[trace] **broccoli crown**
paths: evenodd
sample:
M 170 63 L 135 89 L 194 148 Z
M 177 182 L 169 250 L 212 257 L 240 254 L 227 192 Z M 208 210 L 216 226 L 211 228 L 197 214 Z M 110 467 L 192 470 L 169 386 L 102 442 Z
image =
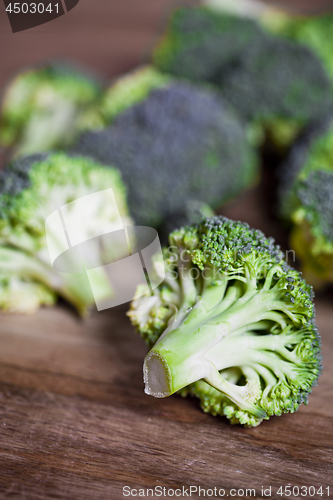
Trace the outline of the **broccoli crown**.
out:
M 9 224 L 12 231 L 24 231 L 36 242 L 36 238 L 41 237 L 40 245 L 44 246 L 45 226 L 45 220 L 52 212 L 61 206 L 90 193 L 101 191 L 111 186 L 116 193 L 117 201 L 120 213 L 127 217 L 126 191 L 121 179 L 120 173 L 115 168 L 107 168 L 88 158 L 72 158 L 63 153 L 54 153 L 52 154 L 43 154 L 20 158 L 10 164 L 5 170 L 0 173 L 0 229 L 4 228 Z M 89 221 L 94 227 L 97 221 Z M 107 219 L 107 214 L 103 214 Z
M 288 154 L 284 162 L 280 165 L 277 173 L 279 205 L 278 210 L 281 216 L 290 220 L 294 211 L 298 209 L 300 201 L 297 195 L 298 183 L 306 180 L 310 173 L 318 170 L 333 171 L 333 158 L 331 148 L 333 137 L 333 133 L 332 118 L 323 119 L 318 122 L 314 122 L 307 126 L 297 139 Z
M 213 84 L 218 80 L 225 67 L 237 60 L 245 48 L 253 44 L 261 44 L 264 40 L 264 34 L 258 24 L 249 19 L 229 14 L 223 14 L 215 12 L 206 7 L 200 6 L 198 7 L 182 7 L 175 10 L 170 19 L 166 33 L 154 51 L 153 58 L 154 64 L 161 70 L 174 75 L 196 81 L 207 81 Z
M 67 146 L 75 138 L 78 131 L 93 127 L 101 126 L 102 122 L 97 104 L 101 96 L 102 90 L 100 84 L 90 77 L 79 71 L 66 65 L 56 64 L 27 71 L 17 76 L 8 87 L 3 98 L 0 120 L 0 141 L 5 146 L 15 146 L 20 154 L 30 154 L 38 151 Z
M 190 8 L 186 7 L 177 9 L 171 18 L 168 29 L 155 51 L 153 57 L 154 63 L 160 70 L 195 81 L 205 81 L 218 86 L 224 98 L 244 118 L 248 120 L 255 119 L 265 123 L 283 119 L 294 120 L 299 130 L 304 124 L 326 113 L 328 108 L 332 109 L 331 83 L 321 62 L 310 48 L 264 31 L 257 22 L 249 18 L 218 12 L 200 6 Z M 281 129 L 278 130 L 279 138 L 288 141 L 290 137 L 290 129 L 286 126 L 287 130 L 281 137 Z
M 292 16 L 285 14 L 278 23 L 273 23 L 273 26 L 269 21 L 269 17 L 264 20 L 270 29 L 274 32 L 308 46 L 316 53 L 323 63 L 332 81 L 333 79 L 333 44 L 332 40 L 333 18 L 333 14 L 326 14 L 317 16 L 305 17 Z
M 305 180 L 300 182 L 296 187 L 296 193 L 302 208 L 297 211 L 297 220 L 304 220 L 308 222 L 311 227 L 313 236 L 319 238 L 321 238 L 332 244 L 332 252 L 333 250 L 333 167 L 331 172 L 322 170 L 313 171 Z
M 244 50 L 239 63 L 222 74 L 219 83 L 224 96 L 243 116 L 249 119 L 257 119 L 268 122 L 276 117 L 297 120 L 301 126 L 317 118 L 327 114 L 328 109 L 332 109 L 331 84 L 320 62 L 310 49 L 291 41 L 268 36 L 264 44 L 251 46 Z
M 23 300 L 20 307 L 24 312 L 30 308 L 34 310 L 40 302 L 49 304 L 56 293 L 70 302 L 83 314 L 94 301 L 86 275 L 58 273 L 51 265 L 45 233 L 45 221 L 54 211 L 84 196 L 112 188 L 117 202 L 117 207 L 122 218 L 123 224 L 131 224 L 126 203 L 126 191 L 118 171 L 112 168 L 107 168 L 88 158 L 72 158 L 62 153 L 53 153 L 23 157 L 11 163 L 0 175 L 0 258 L 1 262 L 0 279 L 0 306 L 12 311 L 15 298 L 30 296 L 29 305 Z M 82 225 L 86 240 L 94 238 L 99 227 L 103 235 L 105 229 L 114 223 L 118 230 L 118 211 L 105 207 L 102 199 L 87 206 Z M 63 248 L 57 232 L 50 229 L 54 245 Z M 102 249 L 97 245 L 93 248 L 96 252 L 95 261 L 102 263 Z M 71 204 L 69 209 L 72 217 L 80 218 L 75 204 Z M 69 256 L 69 263 L 74 258 Z
M 301 135 L 292 148 L 284 164 L 282 164 L 278 172 L 279 188 L 279 204 L 278 209 L 281 216 L 292 225 L 290 238 L 291 244 L 301 262 L 301 268 L 308 281 L 317 289 L 322 288 L 333 281 L 333 221 L 332 217 L 333 159 L 331 146 L 333 139 L 333 130 L 332 121 L 328 120 L 310 127 Z
M 134 298 L 128 315 L 151 349 L 145 359 L 144 370 L 146 393 L 158 397 L 165 397 L 179 390 L 182 395 L 194 395 L 200 399 L 203 410 L 214 415 L 224 415 L 233 423 L 254 426 L 273 415 L 296 411 L 302 402 L 307 403 L 307 398 L 321 371 L 320 339 L 316 325 L 312 289 L 302 278 L 300 273 L 288 265 L 280 248 L 260 231 L 252 229 L 246 224 L 219 216 L 203 219 L 201 223 L 176 230 L 170 235 L 169 248 L 164 250 L 166 277 L 163 283 L 149 295 Z M 162 262 L 156 262 L 157 273 Z
M 131 214 L 137 223 L 158 227 L 164 220 L 172 218 L 172 214 L 182 212 L 189 198 L 207 203 L 215 208 L 250 185 L 256 180 L 258 171 L 258 156 L 248 141 L 246 127 L 230 113 L 221 100 L 213 91 L 197 88 L 189 83 L 178 82 L 152 91 L 146 99 L 123 112 L 115 120 L 112 126 L 103 131 L 86 133 L 72 150 L 74 154 L 89 156 L 105 164 L 113 165 L 118 168 L 128 189 L 128 200 Z
M 152 90 L 158 88 L 166 86 L 170 81 L 170 77 L 159 72 L 153 66 L 144 66 L 133 72 L 120 78 L 105 91 L 101 106 L 103 114 L 107 123 L 110 123 L 121 113 L 132 106 L 144 100 Z

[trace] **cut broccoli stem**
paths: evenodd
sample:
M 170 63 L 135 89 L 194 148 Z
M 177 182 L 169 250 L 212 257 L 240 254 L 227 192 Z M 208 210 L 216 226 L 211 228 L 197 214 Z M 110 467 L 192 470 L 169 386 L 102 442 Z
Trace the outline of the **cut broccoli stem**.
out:
M 239 298 L 242 283 L 236 281 L 225 294 L 227 279 L 205 284 L 202 295 L 184 317 L 178 319 L 165 331 L 146 358 L 144 366 L 144 376 L 146 387 L 146 393 L 158 397 L 166 397 L 194 382 L 202 379 L 224 394 L 241 408 L 261 419 L 265 417 L 265 412 L 257 406 L 245 399 L 245 393 L 241 386 L 236 386 L 225 380 L 219 371 L 238 366 L 244 374 L 252 373 L 251 379 L 256 380 L 263 378 L 270 390 L 279 382 L 296 382 L 301 372 L 306 384 L 306 373 L 296 366 L 302 362 L 291 347 L 299 342 L 301 336 L 289 331 L 288 316 L 295 324 L 300 323 L 300 318 L 289 310 L 286 302 L 282 300 L 285 290 L 279 280 L 269 289 L 274 275 L 278 269 L 273 267 L 266 279 L 269 285 L 258 290 L 254 284 L 251 275 L 247 276 L 248 290 Z M 286 330 L 280 335 L 263 335 L 255 332 L 267 329 L 268 320 L 278 322 L 280 316 L 280 325 Z

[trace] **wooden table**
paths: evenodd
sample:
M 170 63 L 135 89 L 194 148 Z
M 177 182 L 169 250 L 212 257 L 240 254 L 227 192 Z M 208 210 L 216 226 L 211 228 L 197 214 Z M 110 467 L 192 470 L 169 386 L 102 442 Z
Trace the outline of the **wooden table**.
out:
M 271 498 L 282 499 L 276 494 L 278 487 L 287 485 L 323 487 L 324 495 L 313 498 L 327 499 L 327 485 L 332 487 L 332 462 L 333 392 L 332 388 L 333 342 L 333 293 L 317 298 L 319 328 L 322 336 L 325 370 L 306 407 L 302 406 L 296 414 L 273 418 L 253 430 L 230 425 L 225 419 L 206 415 L 200 409 L 197 400 L 175 397 L 159 400 L 145 395 L 143 390 L 142 365 L 146 349 L 142 339 L 135 335 L 125 315 L 126 306 L 95 314 L 85 322 L 80 321 L 71 310 L 63 305 L 50 310 L 43 309 L 33 317 L 0 315 L 0 499 L 36 500 L 40 499 L 105 500 L 123 498 L 123 487 L 144 488 L 157 486 L 175 488 L 195 486 L 205 488 L 224 488 L 227 495 L 246 499 L 246 489 L 256 489 L 251 498 L 264 498 L 261 489 L 272 487 Z M 0 19 L 0 43 L 5 52 L 2 58 L 0 72 L 0 86 L 20 67 L 54 57 L 69 57 L 90 65 L 109 78 L 134 66 L 141 60 L 160 23 L 161 15 L 172 2 L 165 0 L 116 1 L 100 0 L 93 5 L 87 0 L 81 0 L 80 4 L 70 13 L 48 25 L 13 35 L 4 16 Z M 285 236 L 278 224 L 267 215 L 263 186 L 224 210 L 225 215 L 245 220 L 285 243 Z M 328 3 L 324 0 L 297 0 L 308 10 Z

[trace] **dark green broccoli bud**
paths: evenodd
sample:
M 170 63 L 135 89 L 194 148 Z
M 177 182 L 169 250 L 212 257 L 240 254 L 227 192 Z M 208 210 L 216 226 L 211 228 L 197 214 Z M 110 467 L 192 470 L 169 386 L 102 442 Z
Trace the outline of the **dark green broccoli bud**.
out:
M 54 64 L 27 71 L 18 75 L 9 85 L 4 94 L 0 118 L 0 142 L 4 147 L 14 147 L 16 155 L 30 154 L 41 151 L 46 151 L 56 148 L 65 148 L 74 142 L 80 132 L 93 128 L 100 128 L 104 123 L 99 108 L 99 101 L 102 95 L 102 86 L 91 77 L 80 71 L 63 64 Z
M 332 121 L 330 120 L 312 126 L 302 135 L 292 148 L 288 157 L 278 173 L 279 181 L 279 215 L 291 224 L 291 245 L 300 259 L 302 270 L 308 281 L 316 288 L 322 288 L 333 281 L 333 235 L 332 228 L 333 224 L 332 207 L 333 169 L 333 157 L 332 152 L 333 130 Z
M 320 62 L 309 49 L 291 41 L 271 37 L 267 37 L 264 47 L 260 46 L 250 47 L 243 52 L 240 64 L 221 75 L 220 86 L 224 96 L 248 119 L 257 119 L 268 123 L 276 118 L 287 118 L 297 122 L 300 128 L 311 121 L 326 114 L 330 107 L 332 110 L 331 87 L 330 82 Z
M 311 172 L 305 180 L 297 182 L 295 188 L 296 199 L 299 205 L 291 215 L 293 224 L 290 240 L 292 245 L 301 261 L 303 273 L 307 278 L 317 289 L 333 283 L 333 167 L 331 171 L 318 170 Z
M 131 224 L 126 203 L 126 193 L 119 172 L 112 168 L 107 168 L 87 158 L 71 158 L 62 153 L 36 155 L 21 158 L 11 163 L 0 175 L 0 307 L 6 311 L 34 312 L 38 306 L 43 304 L 51 305 L 59 295 L 72 304 L 80 314 L 85 314 L 91 305 L 95 303 L 86 272 L 59 272 L 52 267 L 46 238 L 45 223 L 48 216 L 61 207 L 84 196 L 112 188 L 117 201 L 118 209 L 124 225 Z M 81 230 L 84 231 L 85 241 L 94 238 L 96 227 L 106 228 L 119 222 L 118 214 L 110 210 L 110 206 L 105 207 L 102 199 L 87 206 Z M 109 250 L 94 246 L 96 268 L 106 262 L 102 259 L 111 257 Z M 49 235 L 55 248 L 63 248 L 58 232 L 49 227 Z M 100 283 L 100 296 L 109 294 L 110 287 L 106 276 Z M 68 267 L 76 269 L 72 261 L 74 256 L 68 255 Z M 75 212 L 75 205 L 71 205 L 71 213 Z M 114 260 L 120 257 L 113 254 Z
M 298 217 L 309 222 L 313 228 L 313 235 L 317 237 L 322 237 L 333 244 L 333 167 L 331 172 L 320 170 L 311 172 L 305 181 L 299 183 L 297 187 L 297 194 L 302 208 L 298 212 Z
M 128 201 L 131 214 L 137 223 L 158 228 L 166 220 L 170 220 L 173 214 L 183 213 L 188 200 L 197 200 L 208 204 L 214 209 L 256 181 L 258 174 L 258 157 L 247 136 L 247 128 L 229 111 L 216 93 L 209 90 L 198 88 L 189 83 L 177 82 L 151 91 L 146 99 L 127 109 L 115 119 L 113 125 L 103 131 L 85 133 L 71 152 L 75 154 L 89 156 L 104 164 L 109 164 L 118 168 L 128 189 Z
M 305 125 L 332 110 L 333 104 L 330 81 L 321 62 L 310 48 L 271 34 L 261 28 L 255 20 L 249 18 L 211 10 L 206 7 L 178 8 L 172 17 L 167 30 L 153 56 L 154 63 L 160 70 L 195 81 L 204 81 L 217 86 L 220 90 L 224 99 L 246 120 L 254 120 L 263 129 L 262 138 L 267 134 L 274 144 L 282 149 L 290 145 Z
M 295 411 L 302 402 L 307 403 L 307 399 L 321 372 L 320 338 L 316 327 L 312 288 L 302 278 L 300 273 L 289 266 L 281 251 L 272 238 L 267 238 L 261 231 L 252 229 L 247 224 L 216 216 L 205 219 L 199 224 L 181 228 L 170 235 L 169 248 L 164 250 L 166 277 L 163 283 L 149 295 L 135 298 L 128 314 L 133 324 L 151 348 L 144 362 L 145 393 L 158 397 L 166 397 L 178 391 L 183 395 L 189 394 L 199 398 L 203 410 L 214 415 L 225 415 L 233 424 L 238 423 L 251 427 L 272 416 Z M 156 261 L 156 273 L 160 272 L 161 261 Z
M 269 29 L 272 32 L 307 46 L 317 55 L 322 62 L 332 82 L 333 80 L 333 41 L 331 36 L 333 27 L 333 15 L 330 13 L 314 16 L 304 16 L 290 15 L 290 13 L 280 13 L 278 16 L 275 11 L 270 14 L 266 12 L 261 21 L 264 27 Z
M 132 106 L 142 101 L 149 96 L 150 92 L 155 89 L 166 86 L 171 81 L 171 77 L 159 72 L 152 66 L 147 65 L 139 68 L 134 71 L 119 78 L 109 88 L 105 90 L 101 106 L 101 110 L 105 119 L 106 123 L 110 124 L 117 116 Z
M 176 9 L 172 15 L 165 33 L 153 54 L 153 62 L 160 70 L 173 75 L 195 81 L 206 81 L 212 83 L 218 82 L 226 67 L 238 60 L 245 49 L 249 46 L 261 44 L 265 41 L 265 36 L 263 31 L 255 21 L 230 14 L 221 14 L 202 6 L 197 7 L 183 7 Z
M 281 217 L 289 221 L 292 213 L 296 210 L 299 205 L 299 201 L 296 195 L 296 185 L 299 180 L 304 180 L 310 172 L 319 168 L 330 168 L 329 166 L 333 161 L 330 161 L 330 130 L 332 126 L 332 120 L 331 118 L 311 123 L 304 129 L 295 142 L 284 160 L 279 166 L 277 172 L 278 194 L 278 211 Z

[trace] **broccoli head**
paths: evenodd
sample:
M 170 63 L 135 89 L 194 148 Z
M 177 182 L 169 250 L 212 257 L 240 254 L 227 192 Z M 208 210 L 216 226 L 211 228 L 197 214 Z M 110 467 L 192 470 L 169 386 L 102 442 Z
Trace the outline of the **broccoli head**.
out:
M 73 154 L 89 156 L 104 164 L 112 165 L 118 168 L 128 189 L 128 201 L 131 215 L 137 223 L 160 228 L 164 221 L 172 222 L 174 216 L 188 213 L 186 206 L 190 200 L 206 203 L 214 209 L 252 184 L 257 180 L 259 163 L 257 153 L 250 143 L 247 128 L 228 109 L 218 95 L 213 91 L 199 88 L 187 82 L 171 82 L 159 88 L 153 89 L 143 100 L 128 108 L 115 118 L 112 125 L 103 131 L 89 132 L 83 135 L 72 150 Z
M 333 43 L 332 39 L 333 19 L 333 14 L 329 13 L 315 16 L 303 16 L 291 15 L 288 13 L 280 13 L 278 16 L 274 11 L 270 14 L 266 12 L 261 20 L 264 27 L 267 28 L 272 32 L 307 46 L 317 55 L 322 62 L 332 82 L 333 80 Z
M 298 182 L 295 189 L 297 198 L 299 205 L 292 215 L 293 226 L 292 227 L 290 240 L 292 245 L 301 261 L 303 274 L 316 288 L 322 288 L 329 284 L 333 284 L 333 168 L 332 171 L 318 170 L 310 173 L 306 180 Z
M 119 78 L 106 89 L 103 96 L 101 108 L 106 123 L 110 124 L 121 113 L 132 106 L 144 100 L 149 95 L 152 90 L 165 86 L 171 81 L 170 77 L 158 71 L 152 66 L 147 65 L 139 68 L 128 74 Z
M 233 424 L 240 423 L 251 428 L 271 416 L 296 411 L 302 402 L 307 403 L 308 395 L 315 384 L 321 371 L 320 339 L 314 319 L 313 290 L 302 278 L 300 273 L 289 266 L 279 247 L 259 230 L 250 229 L 247 224 L 216 216 L 204 219 L 198 224 L 182 228 L 171 233 L 168 248 L 164 250 L 165 281 L 149 295 L 135 298 L 128 314 L 133 324 L 151 349 L 144 361 L 145 393 L 157 397 L 165 397 L 177 392 L 198 397 L 203 410 L 214 415 L 225 415 Z M 164 262 L 156 261 L 156 273 Z
M 294 42 L 279 38 L 267 37 L 264 47 L 260 46 L 250 47 L 243 52 L 239 66 L 221 75 L 220 86 L 224 96 L 248 119 L 256 119 L 267 123 L 282 118 L 291 120 L 299 124 L 299 128 L 325 114 L 332 105 L 329 80 L 320 62 L 310 50 Z
M 170 19 L 165 33 L 155 49 L 153 55 L 153 61 L 156 67 L 162 71 L 180 77 L 199 82 L 206 81 L 213 84 L 218 82 L 226 67 L 236 62 L 247 47 L 263 43 L 265 39 L 264 32 L 256 22 L 250 19 L 226 13 L 222 14 L 203 6 L 196 7 L 181 7 L 175 10 Z
M 66 204 L 72 215 L 78 209 L 72 202 L 81 197 L 111 188 L 113 189 L 119 212 L 124 225 L 129 225 L 131 221 L 128 215 L 125 190 L 118 171 L 114 169 L 105 167 L 87 158 L 71 158 L 62 153 L 50 154 L 45 153 L 21 158 L 11 163 L 0 175 L 0 306 L 4 311 L 33 312 L 42 304 L 52 305 L 58 296 L 62 297 L 74 306 L 80 314 L 85 314 L 90 306 L 94 304 L 94 299 L 86 273 L 78 270 L 72 254 L 68 254 L 67 268 L 75 270 L 73 274 L 57 271 L 52 266 L 46 239 L 45 222 L 49 215 Z M 96 235 L 95 227 L 111 227 L 119 221 L 118 213 L 113 213 L 109 206 L 104 206 L 102 198 L 87 206 L 80 231 L 84 231 L 84 240 L 90 240 Z M 106 262 L 102 259 L 111 257 L 112 253 L 96 244 L 93 248 L 96 255 L 92 256 L 96 267 Z M 54 231 L 50 227 L 48 236 L 54 248 L 63 248 L 56 226 Z M 109 287 L 106 275 L 104 282 L 102 276 L 98 293 L 107 295 Z M 120 258 L 114 249 L 113 260 Z M 78 221 L 81 214 L 76 214 Z
M 254 120 L 263 130 L 262 137 L 267 133 L 275 145 L 283 148 L 291 144 L 299 132 L 308 123 L 327 113 L 328 108 L 332 109 L 331 83 L 321 62 L 311 49 L 295 42 L 272 34 L 265 30 L 253 19 L 201 7 L 187 7 L 176 10 L 171 19 L 166 33 L 153 54 L 153 62 L 160 70 L 195 81 L 204 81 L 217 86 L 225 100 L 246 120 Z
M 279 207 L 280 215 L 291 223 L 291 245 L 300 259 L 303 272 L 310 283 L 317 288 L 321 288 L 328 284 L 333 282 L 333 157 L 332 149 L 333 137 L 333 125 L 326 122 L 310 129 L 297 142 L 292 149 L 289 156 L 281 169 L 280 178 Z
M 102 126 L 103 119 L 98 108 L 102 92 L 100 84 L 80 71 L 65 65 L 54 64 L 27 71 L 18 75 L 9 85 L 4 94 L 0 118 L 0 142 L 7 147 L 14 147 L 16 155 L 30 154 L 55 148 L 64 148 L 71 144 L 81 131 Z

